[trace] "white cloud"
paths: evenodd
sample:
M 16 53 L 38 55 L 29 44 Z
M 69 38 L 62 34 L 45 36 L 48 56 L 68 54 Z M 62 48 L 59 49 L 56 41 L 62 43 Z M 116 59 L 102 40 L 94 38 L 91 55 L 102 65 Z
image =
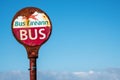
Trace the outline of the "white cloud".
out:
M 109 69 L 98 71 L 91 70 L 87 72 L 42 72 L 38 71 L 38 79 L 36 80 L 120 80 L 120 68 L 112 68 L 110 69 Z M 29 80 L 29 72 L 13 71 L 11 72 L 0 72 L 0 80 Z

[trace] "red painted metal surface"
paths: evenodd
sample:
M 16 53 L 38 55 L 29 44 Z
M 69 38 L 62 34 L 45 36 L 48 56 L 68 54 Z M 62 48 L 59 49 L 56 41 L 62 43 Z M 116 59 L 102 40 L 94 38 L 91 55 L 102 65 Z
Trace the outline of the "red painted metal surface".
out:
M 38 46 L 44 43 L 48 38 L 50 34 L 50 29 L 52 28 L 48 27 L 39 27 L 35 28 L 17 28 L 13 29 L 13 33 L 14 32 L 17 39 L 21 40 L 23 44 L 31 46 Z

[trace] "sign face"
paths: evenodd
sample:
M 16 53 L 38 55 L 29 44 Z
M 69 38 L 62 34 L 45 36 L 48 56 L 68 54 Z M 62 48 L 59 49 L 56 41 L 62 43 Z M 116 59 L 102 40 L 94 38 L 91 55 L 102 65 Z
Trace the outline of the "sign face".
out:
M 43 44 L 43 43 L 47 41 L 51 33 L 52 27 L 51 21 L 50 20 L 46 13 L 41 10 L 37 8 L 32 7 L 29 7 L 25 8 L 19 11 L 14 17 L 12 23 L 12 30 L 15 37 L 18 41 L 24 45 L 31 46 L 39 46 Z

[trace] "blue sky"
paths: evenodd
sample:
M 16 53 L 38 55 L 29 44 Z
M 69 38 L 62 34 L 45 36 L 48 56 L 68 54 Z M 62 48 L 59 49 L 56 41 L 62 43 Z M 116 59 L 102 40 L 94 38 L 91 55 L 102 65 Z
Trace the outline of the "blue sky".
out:
M 58 0 L 60 1 L 54 0 L 35 0 L 23 1 L 25 0 L 15 1 L 17 2 L 11 0 L 7 1 L 3 1 L 0 4 L 1 9 L 0 10 L 0 20 L 1 24 L 0 35 L 1 36 L 0 43 L 1 44 L 0 49 L 0 71 L 12 71 L 17 70 L 26 71 L 29 67 L 29 61 L 27 58 L 27 56 L 25 48 L 20 44 L 19 44 L 13 36 L 11 29 L 11 25 L 12 19 L 16 12 L 25 7 L 29 7 L 31 6 L 35 7 L 40 8 L 46 12 L 49 16 L 52 22 L 53 28 L 51 36 L 49 40 L 40 48 L 39 53 L 39 57 L 37 60 L 37 67 L 39 71 L 56 71 L 61 72 L 68 71 L 66 72 L 81 71 L 87 71 L 93 69 L 119 68 L 120 68 L 120 31 L 120 1 L 118 0 L 64 0 Z

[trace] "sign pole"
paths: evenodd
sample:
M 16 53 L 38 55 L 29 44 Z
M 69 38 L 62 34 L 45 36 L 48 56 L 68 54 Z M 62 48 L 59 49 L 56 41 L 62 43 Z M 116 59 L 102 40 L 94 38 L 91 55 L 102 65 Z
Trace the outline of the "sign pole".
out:
M 36 80 L 37 78 L 37 74 L 36 69 L 37 71 L 36 62 L 36 58 L 29 58 L 30 62 L 30 70 L 29 68 L 30 72 L 30 80 Z
M 30 80 L 37 80 L 37 67 L 36 63 L 38 56 L 38 54 L 39 46 L 34 47 L 30 47 L 26 46 L 25 48 L 26 48 L 28 55 L 30 67 L 29 69 L 30 75 Z

